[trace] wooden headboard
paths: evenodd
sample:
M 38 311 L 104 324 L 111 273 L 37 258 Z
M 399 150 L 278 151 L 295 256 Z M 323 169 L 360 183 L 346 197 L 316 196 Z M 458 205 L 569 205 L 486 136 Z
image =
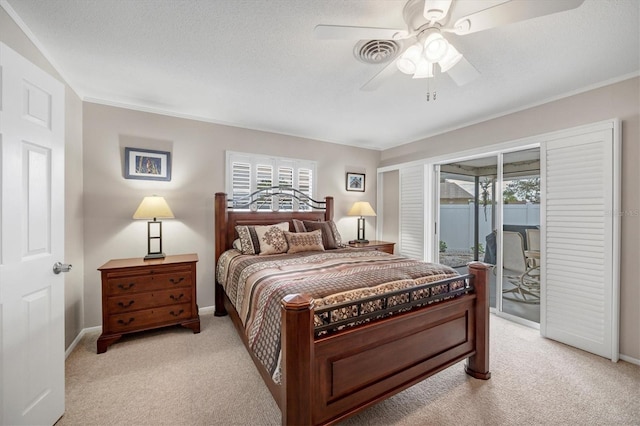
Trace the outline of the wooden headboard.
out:
M 232 247 L 233 241 L 238 237 L 235 228 L 236 225 L 265 225 L 274 224 L 287 221 L 290 223 L 290 229 L 293 230 L 293 219 L 303 220 L 326 221 L 333 219 L 333 197 L 325 197 L 324 209 L 320 209 L 300 211 L 259 211 L 237 210 L 229 208 L 226 193 L 215 193 L 215 256 L 216 262 L 222 253 Z

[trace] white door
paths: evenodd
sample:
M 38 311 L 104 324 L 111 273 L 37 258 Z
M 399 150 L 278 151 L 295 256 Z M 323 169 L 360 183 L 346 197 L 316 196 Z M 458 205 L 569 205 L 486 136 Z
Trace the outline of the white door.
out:
M 619 207 L 619 141 L 616 122 L 607 122 L 585 129 L 575 130 L 541 144 L 542 203 L 541 208 L 541 286 L 541 333 L 545 336 L 616 361 L 618 360 L 619 289 L 619 221 L 617 214 Z
M 53 264 L 64 260 L 64 88 L 62 84 L 0 42 L 1 97 L 0 102 L 0 189 L 1 195 L 0 222 L 0 372 L 1 424 L 54 424 L 64 412 L 64 274 L 53 274 Z

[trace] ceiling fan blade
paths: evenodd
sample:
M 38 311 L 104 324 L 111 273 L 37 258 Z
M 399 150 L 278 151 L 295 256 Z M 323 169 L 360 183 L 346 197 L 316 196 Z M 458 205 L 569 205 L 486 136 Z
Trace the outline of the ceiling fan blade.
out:
M 329 25 L 317 25 L 314 29 L 315 36 L 319 39 L 335 39 L 358 40 L 378 39 L 383 40 L 398 40 L 406 38 L 408 34 L 407 30 L 386 28 L 364 27 Z
M 398 70 L 396 64 L 396 60 L 393 60 L 389 63 L 379 72 L 368 81 L 360 87 L 360 90 L 365 91 L 373 91 L 377 89 L 390 77 L 395 74 Z
M 453 0 L 425 0 L 424 5 L 424 10 L 423 14 L 426 19 L 431 22 L 435 22 L 445 18 L 449 11 L 452 1 Z
M 495 27 L 546 15 L 552 14 L 576 8 L 582 4 L 585 0 L 555 0 L 551 1 L 527 0 L 512 0 L 487 9 L 468 15 L 457 20 L 454 25 L 449 31 L 459 35 L 464 35 Z
M 466 60 L 463 56 L 457 64 L 447 71 L 448 74 L 454 81 L 458 86 L 462 86 L 476 79 L 480 74 L 473 65 Z

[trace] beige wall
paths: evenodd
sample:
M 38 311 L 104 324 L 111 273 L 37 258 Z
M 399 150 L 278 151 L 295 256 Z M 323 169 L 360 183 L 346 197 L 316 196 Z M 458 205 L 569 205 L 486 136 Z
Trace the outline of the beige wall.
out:
M 164 196 L 177 218 L 163 221 L 163 249 L 166 254 L 195 253 L 199 254 L 197 295 L 200 308 L 214 306 L 214 219 L 213 204 L 214 194 L 225 190 L 225 150 L 290 157 L 318 161 L 317 196 L 333 195 L 336 202 L 335 220 L 345 240 L 356 238 L 356 220 L 344 215 L 354 201 L 365 200 L 375 205 L 376 191 L 376 172 L 381 152 L 269 133 L 117 108 L 85 102 L 83 121 L 84 146 L 85 282 L 85 319 L 87 327 L 101 324 L 101 302 L 99 266 L 113 258 L 142 257 L 146 252 L 146 222 L 133 220 L 132 216 L 143 196 L 155 194 Z M 129 180 L 123 178 L 123 151 L 126 146 L 172 151 L 172 180 L 168 182 Z M 366 173 L 366 193 L 346 192 L 345 187 L 346 171 Z M 375 235 L 375 218 L 367 218 L 367 235 Z
M 69 86 L 65 83 L 65 122 L 66 126 L 65 145 L 65 156 L 66 160 L 65 173 L 65 255 L 64 262 L 73 264 L 73 270 L 65 276 L 65 348 L 69 346 L 84 327 L 82 298 L 83 292 L 83 249 L 82 172 L 82 102 Z M 48 61 L 25 35 L 3 8 L 0 8 L 0 41 L 8 46 L 48 73 L 64 83 L 64 79 L 60 76 Z
M 640 360 L 640 280 L 640 261 L 640 177 L 638 165 L 640 161 L 640 78 L 637 77 L 505 116 L 480 123 L 382 152 L 381 166 L 385 166 L 448 154 L 537 135 L 618 117 L 622 121 L 622 178 L 621 282 L 620 353 Z

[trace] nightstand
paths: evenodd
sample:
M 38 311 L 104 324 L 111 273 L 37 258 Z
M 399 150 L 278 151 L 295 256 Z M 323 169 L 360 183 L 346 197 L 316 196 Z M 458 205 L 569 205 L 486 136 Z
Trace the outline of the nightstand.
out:
M 196 270 L 197 254 L 185 254 L 156 259 L 145 260 L 141 258 L 121 259 L 111 260 L 100 267 L 102 282 L 102 308 L 103 328 L 101 336 L 97 339 L 97 353 L 104 353 L 109 346 L 126 334 L 174 325 L 181 325 L 190 329 L 195 333 L 200 333 L 200 322 L 196 297 Z
M 371 250 L 376 250 L 385 252 L 393 255 L 395 243 L 391 242 L 382 241 L 376 240 L 371 240 L 367 243 L 349 243 L 349 247 L 363 248 Z

